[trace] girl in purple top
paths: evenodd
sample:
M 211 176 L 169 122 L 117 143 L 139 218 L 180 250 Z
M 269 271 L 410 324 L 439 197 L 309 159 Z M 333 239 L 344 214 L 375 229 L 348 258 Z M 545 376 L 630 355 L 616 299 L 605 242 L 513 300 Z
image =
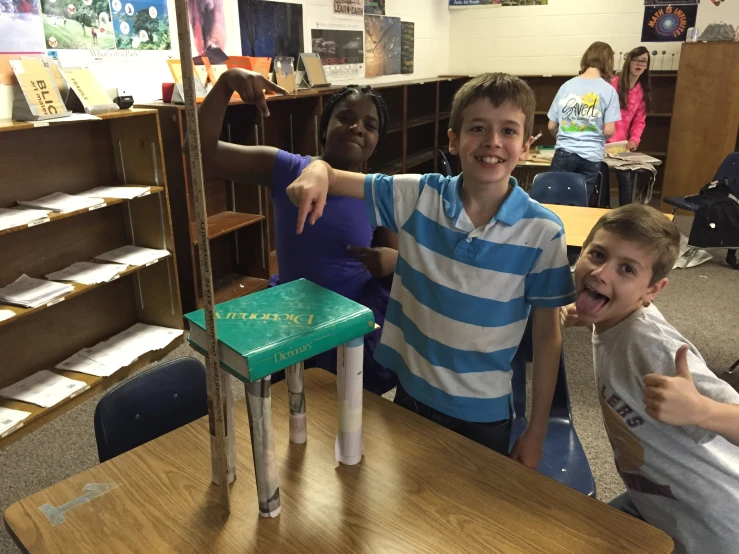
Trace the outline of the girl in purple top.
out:
M 319 222 L 296 235 L 297 209 L 286 196 L 286 188 L 314 158 L 292 154 L 269 146 L 245 146 L 222 142 L 219 138 L 226 109 L 235 90 L 245 102 L 254 103 L 266 117 L 270 113 L 262 90 L 286 92 L 257 73 L 240 69 L 231 69 L 221 76 L 198 110 L 203 163 L 206 170 L 227 180 L 270 187 L 275 217 L 275 233 L 280 283 L 304 278 L 371 308 L 378 324 L 383 325 L 397 254 L 397 236 L 386 228 L 371 229 L 363 201 L 344 197 L 330 197 Z M 381 96 L 373 88 L 353 86 L 342 88 L 327 101 L 321 118 L 319 136 L 325 152 L 321 158 L 335 167 L 352 171 L 361 171 L 362 165 L 371 155 L 387 130 L 387 109 Z M 379 330 L 365 337 L 364 362 L 364 387 L 379 395 L 396 386 L 396 375 L 373 360 L 374 349 L 381 335 Z M 316 358 L 316 365 L 336 373 L 336 354 L 332 351 Z

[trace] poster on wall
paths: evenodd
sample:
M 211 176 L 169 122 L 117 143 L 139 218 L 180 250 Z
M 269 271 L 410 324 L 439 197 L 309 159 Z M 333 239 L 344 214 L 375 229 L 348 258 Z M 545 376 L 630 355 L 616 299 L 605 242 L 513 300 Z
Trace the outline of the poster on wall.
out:
M 297 67 L 299 53 L 304 52 L 303 31 L 303 13 L 301 4 L 296 4 L 256 0 L 238 0 L 239 19 L 241 35 L 242 55 L 273 58 L 277 56 L 293 57 L 293 68 Z
M 41 52 L 45 50 L 43 29 L 40 8 L 40 3 L 36 0 L 0 0 L 0 53 L 18 53 Z
M 364 0 L 333 0 L 333 10 L 335 15 L 340 16 L 364 16 Z
M 535 6 L 548 5 L 548 0 L 502 0 L 502 6 Z
M 47 49 L 112 49 L 116 47 L 115 39 L 109 4 L 108 0 L 41 0 L 41 6 L 44 35 Z
M 479 6 L 492 7 L 500 7 L 502 4 L 502 0 L 449 0 L 449 8 L 458 7 L 475 7 Z
M 367 78 L 401 73 L 401 31 L 400 18 L 393 17 L 365 15 L 365 47 L 366 61 L 365 74 Z
M 166 0 L 111 0 L 112 17 L 117 49 L 127 50 L 171 50 L 171 41 L 167 4 Z
M 695 27 L 698 6 L 694 4 L 677 6 L 669 5 L 645 5 L 641 39 L 642 42 L 685 42 L 688 28 Z
M 414 22 L 409 22 L 401 21 L 401 74 L 412 74 L 414 71 Z
M 367 15 L 385 15 L 385 0 L 364 0 L 364 13 Z
M 193 41 L 194 54 L 198 56 L 207 56 L 210 62 L 216 64 L 223 63 L 227 57 L 225 53 L 227 37 L 223 0 L 188 0 L 188 6 L 191 34 Z
M 319 55 L 327 78 L 329 82 L 341 80 L 360 78 L 364 76 L 364 61 L 363 34 L 362 30 L 330 29 L 327 25 L 319 29 L 311 29 L 311 51 Z

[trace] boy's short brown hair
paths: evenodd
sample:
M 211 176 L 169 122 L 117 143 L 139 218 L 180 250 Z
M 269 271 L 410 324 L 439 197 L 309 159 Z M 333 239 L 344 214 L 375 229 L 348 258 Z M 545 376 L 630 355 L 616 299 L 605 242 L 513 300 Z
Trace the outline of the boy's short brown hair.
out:
M 581 73 L 592 67 L 599 70 L 603 79 L 610 83 L 612 76 L 614 61 L 614 52 L 611 46 L 604 42 L 596 41 L 590 45 L 583 55 L 580 62 Z
M 522 110 L 525 115 L 524 136 L 524 142 L 528 140 L 532 133 L 534 115 L 536 104 L 535 94 L 526 82 L 519 78 L 505 73 L 486 73 L 477 76 L 464 84 L 456 93 L 454 97 L 450 117 L 450 127 L 456 135 L 460 134 L 463 121 L 463 113 L 466 108 L 477 100 L 488 99 L 496 108 L 508 101 Z
M 629 204 L 622 207 L 609 211 L 600 218 L 590 232 L 583 245 L 583 250 L 591 243 L 597 231 L 602 229 L 617 235 L 623 240 L 635 243 L 648 249 L 653 255 L 652 276 L 650 286 L 668 275 L 679 255 L 680 233 L 675 224 L 662 213 L 654 208 L 641 204 Z

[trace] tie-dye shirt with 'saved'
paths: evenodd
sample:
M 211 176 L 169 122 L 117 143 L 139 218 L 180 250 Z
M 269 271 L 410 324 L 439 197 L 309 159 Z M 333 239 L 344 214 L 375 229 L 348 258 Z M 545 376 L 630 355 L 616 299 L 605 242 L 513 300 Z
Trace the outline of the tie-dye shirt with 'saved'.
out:
M 559 90 L 548 112 L 549 119 L 559 124 L 555 148 L 572 152 L 589 161 L 600 162 L 603 158 L 605 139 L 603 132 L 604 124 L 621 120 L 618 95 L 615 89 L 607 82 L 601 78 L 593 79 L 585 79 L 581 77 L 576 77 L 564 83 Z

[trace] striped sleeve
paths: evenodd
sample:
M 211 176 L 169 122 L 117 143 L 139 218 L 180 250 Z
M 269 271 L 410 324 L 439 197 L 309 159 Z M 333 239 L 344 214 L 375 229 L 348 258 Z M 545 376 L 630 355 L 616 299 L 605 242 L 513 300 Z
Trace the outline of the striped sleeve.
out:
M 574 302 L 576 298 L 573 280 L 567 258 L 566 243 L 563 226 L 560 221 L 559 229 L 553 237 L 549 240 L 542 241 L 540 254 L 537 258 L 533 268 L 526 277 L 525 288 L 525 296 L 528 303 L 536 307 L 560 307 Z
M 386 227 L 397 233 L 414 211 L 423 186 L 423 175 L 408 175 L 390 176 L 378 174 L 368 174 L 365 179 L 365 203 L 370 223 L 373 228 L 380 227 Z

